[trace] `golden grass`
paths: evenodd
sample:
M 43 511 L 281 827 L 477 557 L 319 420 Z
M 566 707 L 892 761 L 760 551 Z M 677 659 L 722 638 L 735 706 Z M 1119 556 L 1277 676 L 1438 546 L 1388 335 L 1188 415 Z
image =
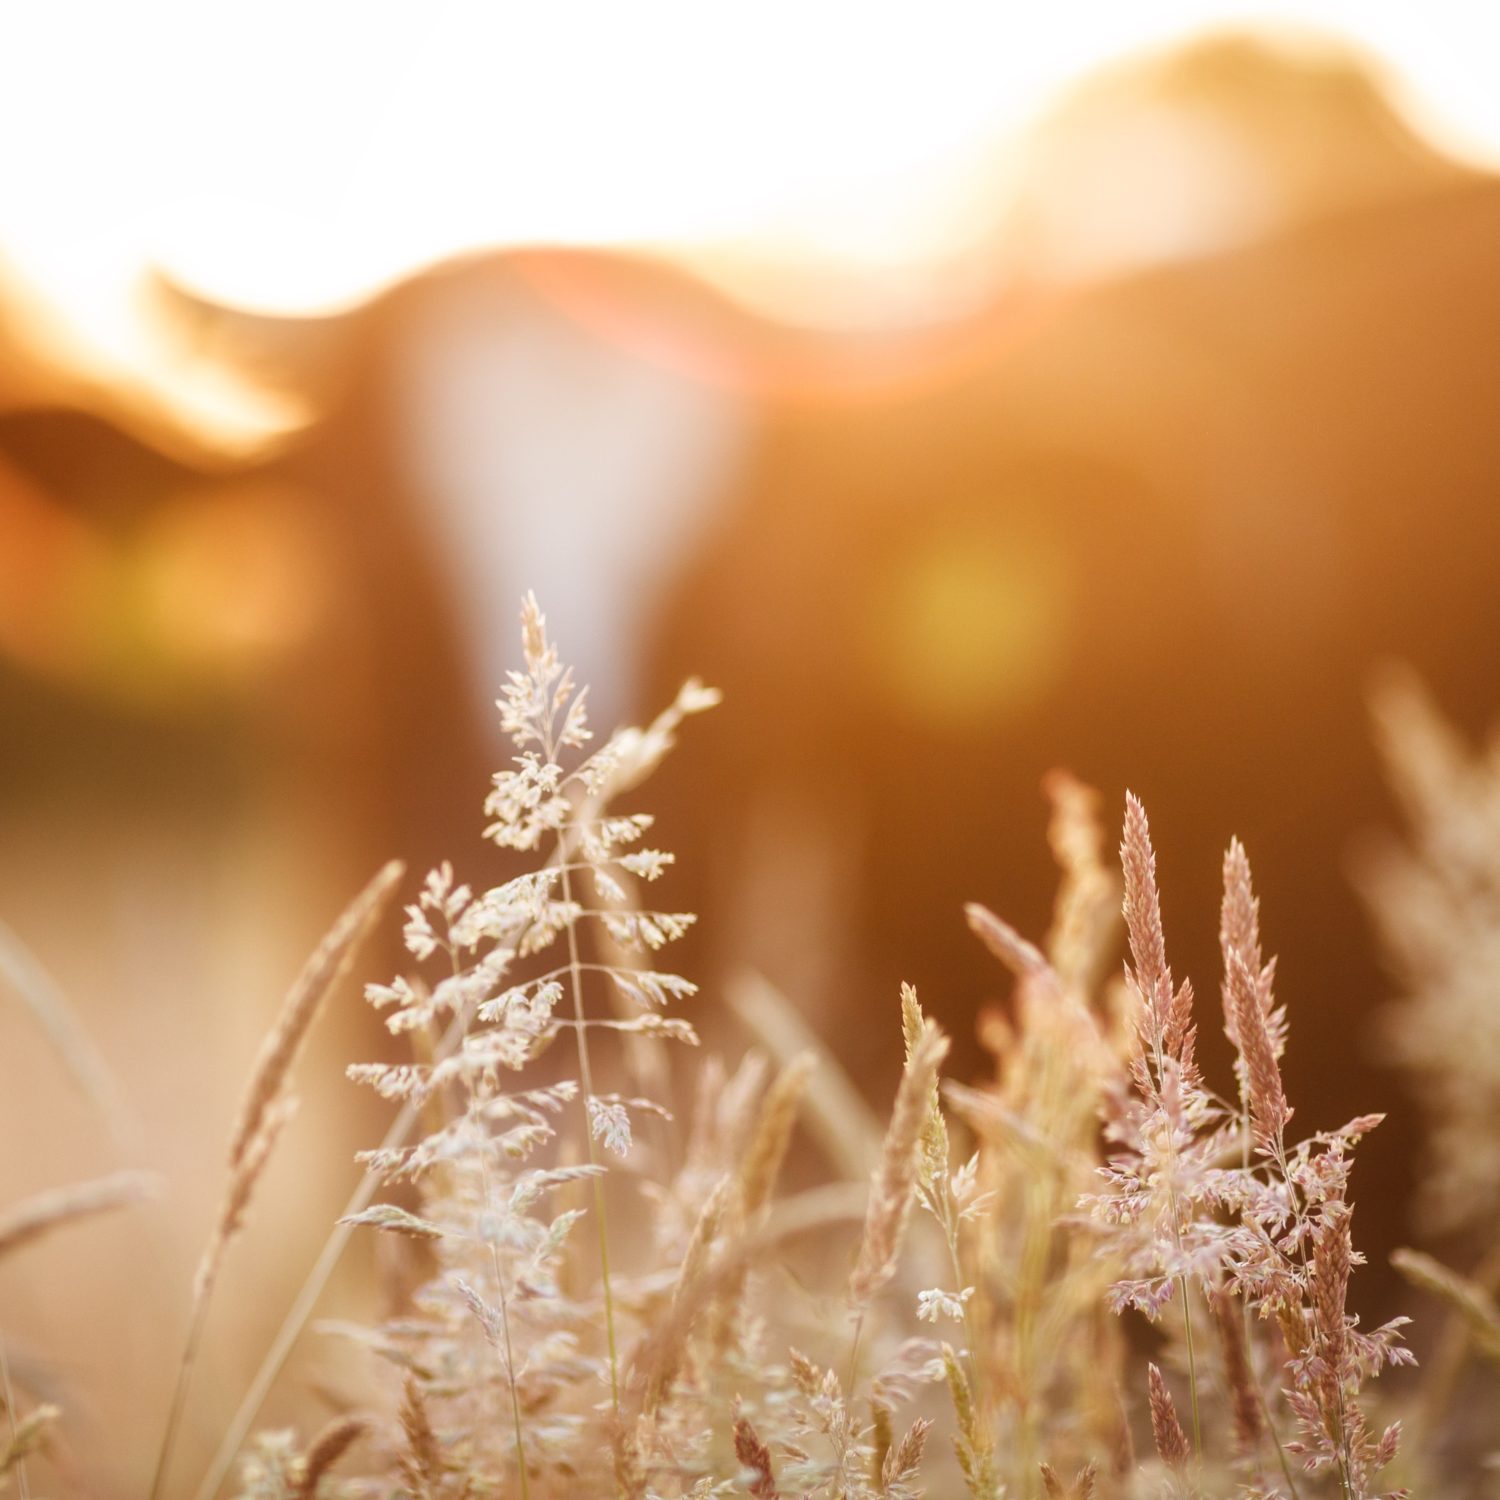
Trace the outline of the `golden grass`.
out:
M 257 1060 L 232 1129 L 226 1190 L 192 1290 L 192 1322 L 152 1493 L 278 1500 L 378 1496 L 476 1500 L 483 1496 L 915 1500 L 915 1496 L 1124 1500 L 1160 1495 L 1367 1499 L 1402 1492 L 1461 1497 L 1483 1454 L 1444 1410 L 1495 1396 L 1465 1365 L 1469 1351 L 1500 1364 L 1499 1260 L 1466 1276 L 1415 1250 L 1396 1262 L 1445 1329 L 1429 1386 L 1374 1380 L 1384 1367 L 1409 1364 L 1398 1320 L 1372 1331 L 1353 1315 L 1355 1151 L 1377 1115 L 1295 1141 L 1280 1063 L 1296 1029 L 1276 1002 L 1246 850 L 1231 842 L 1223 866 L 1221 1021 L 1236 1050 L 1234 1080 L 1209 1081 L 1197 1062 L 1194 988 L 1172 977 L 1146 809 L 1128 799 L 1118 867 L 1110 860 L 1096 793 L 1061 773 L 1047 782 L 1061 883 L 1050 932 L 1034 942 L 977 904 L 968 923 L 1015 981 L 1010 1006 L 981 1027 L 994 1071 L 976 1082 L 941 1080 L 949 1039 L 908 988 L 881 1015 L 907 1052 L 883 1121 L 863 1101 L 888 1083 L 847 1080 L 789 1001 L 753 979 L 738 984 L 734 1007 L 762 1047 L 733 1068 L 693 1051 L 692 985 L 659 965 L 693 918 L 647 899 L 672 856 L 647 844 L 650 816 L 619 809 L 714 696 L 692 683 L 657 721 L 592 748 L 585 706 L 529 598 L 522 616 L 522 666 L 505 684 L 501 719 L 518 752 L 490 793 L 488 835 L 516 865 L 497 886 L 463 885 L 447 865 L 429 875 L 405 912 L 409 972 L 366 991 L 411 1060 L 351 1069 L 398 1111 L 206 1473 L 185 1489 L 171 1458 L 214 1287 L 290 1107 L 289 1076 L 322 1001 L 348 970 L 402 876 L 391 864 L 356 899 L 299 976 Z M 1390 853 L 1369 883 L 1402 956 L 1442 953 L 1409 981 L 1459 965 L 1444 943 L 1489 941 L 1461 899 L 1474 870 L 1500 869 L 1500 817 L 1493 846 L 1475 832 L 1500 802 L 1500 769 L 1470 765 L 1406 684 L 1381 719 L 1420 845 L 1403 863 Z M 415 1289 L 358 1335 L 371 1357 L 362 1404 L 312 1433 L 246 1432 L 351 1232 L 394 1233 L 409 1248 Z M 0 1210 L 0 1255 L 141 1194 L 143 1180 L 128 1173 Z M 50 1403 L 22 1397 L 0 1341 L 6 1420 L 0 1479 L 29 1494 L 27 1463 L 68 1430 Z M 822 1186 L 788 1197 L 779 1190 L 789 1154 L 813 1150 L 829 1168 Z M 569 1068 L 535 1071 L 540 1054 L 571 1036 Z M 1430 1088 L 1449 1087 L 1441 1056 L 1422 1057 Z M 1129 952 L 1123 980 L 1113 979 L 1122 914 Z M 1453 1003 L 1451 987 L 1422 993 L 1429 1014 Z M 695 1100 L 688 1119 L 673 1118 L 669 1093 Z M 1399 904 L 1416 891 L 1423 921 Z

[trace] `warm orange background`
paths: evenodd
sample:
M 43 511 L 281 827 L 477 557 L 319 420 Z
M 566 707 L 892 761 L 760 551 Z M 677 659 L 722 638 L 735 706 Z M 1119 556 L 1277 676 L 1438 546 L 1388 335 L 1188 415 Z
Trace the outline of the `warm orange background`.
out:
M 1131 786 L 1153 815 L 1173 963 L 1216 1003 L 1218 856 L 1233 833 L 1248 844 L 1293 1024 L 1287 1089 L 1310 1129 L 1384 1106 L 1392 1119 L 1361 1151 L 1363 1241 L 1375 1266 L 1403 1238 L 1416 1120 L 1365 1024 L 1390 989 L 1346 874 L 1361 835 L 1390 821 L 1363 705 L 1370 672 L 1390 656 L 1412 661 L 1469 730 L 1500 710 L 1500 439 L 1494 359 L 1500 344 L 1500 183 L 1418 139 L 1355 57 L 1231 40 L 1119 70 L 1080 94 L 1039 138 L 1038 184 L 990 239 L 889 283 L 890 306 L 830 328 L 750 306 L 740 259 L 540 248 L 494 251 L 428 269 L 347 310 L 309 319 L 252 314 L 157 280 L 143 314 L 154 361 L 122 374 L 61 329 L 0 257 L 0 917 L 44 960 L 120 1079 L 134 1124 L 111 1145 L 15 1006 L 0 1006 L 0 1199 L 130 1159 L 165 1173 L 164 1201 L 5 1268 L 0 1305 L 22 1364 L 81 1408 L 100 1476 L 141 1472 L 137 1415 L 163 1406 L 238 1083 L 287 980 L 340 905 L 387 856 L 497 870 L 478 833 L 486 777 L 503 752 L 490 706 L 521 590 L 536 586 L 562 648 L 595 678 L 601 714 L 649 714 L 691 672 L 724 689 L 725 706 L 689 732 L 654 793 L 665 843 L 680 853 L 672 901 L 703 916 L 682 965 L 704 985 L 705 1030 L 735 1047 L 714 987 L 748 966 L 785 988 L 874 1097 L 888 1092 L 900 979 L 957 1033 L 956 1070 L 980 1066 L 972 1018 L 1006 987 L 962 927 L 960 902 L 978 898 L 1037 933 L 1051 901 L 1040 778 L 1061 763 L 1102 788 L 1112 809 Z M 380 1121 L 338 1069 L 381 1043 L 349 996 L 305 1067 L 305 1106 L 223 1299 L 198 1415 L 206 1430 L 223 1414 Z M 1207 179 L 1185 170 L 1195 143 L 1233 147 Z M 1180 153 L 1124 129 L 1145 109 Z M 945 278 L 963 278 L 963 307 L 936 312 Z M 1366 1279 L 1373 1317 L 1392 1289 L 1379 1268 Z M 1153 196 L 1120 196 L 1121 161 Z M 1171 203 L 1181 234 L 1148 242 Z

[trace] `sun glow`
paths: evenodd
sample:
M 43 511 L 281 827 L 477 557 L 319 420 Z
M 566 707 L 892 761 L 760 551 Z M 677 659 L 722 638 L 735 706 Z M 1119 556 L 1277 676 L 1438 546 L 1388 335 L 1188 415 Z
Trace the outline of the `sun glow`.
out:
M 1261 21 L 1309 24 L 1351 37 L 1390 64 L 1421 127 L 1474 156 L 1500 157 L 1500 102 L 1487 76 L 1500 38 L 1500 11 L 1452 0 L 1417 7 L 1334 0 L 1235 5 L 1216 0 L 1156 0 L 1129 6 L 1068 0 L 1026 11 L 965 0 L 879 6 L 775 0 L 708 6 L 675 0 L 636 4 L 402 3 L 272 0 L 242 11 L 171 0 L 13 7 L 1 25 L 0 247 L 63 306 L 80 304 L 153 264 L 217 302 L 292 315 L 333 311 L 424 265 L 475 248 L 536 243 L 669 245 L 690 256 L 703 247 L 751 283 L 757 262 L 798 260 L 876 271 L 938 260 L 975 231 L 978 198 L 999 191 L 996 143 L 1014 137 L 1070 82 L 1105 60 L 1219 25 Z

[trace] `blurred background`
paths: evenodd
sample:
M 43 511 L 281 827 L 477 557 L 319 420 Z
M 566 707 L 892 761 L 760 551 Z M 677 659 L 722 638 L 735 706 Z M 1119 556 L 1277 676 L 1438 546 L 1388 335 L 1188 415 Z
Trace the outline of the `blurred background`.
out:
M 479 838 L 487 777 L 506 754 L 491 701 L 515 650 L 518 597 L 534 587 L 603 724 L 649 715 L 692 673 L 725 690 L 646 798 L 679 860 L 670 903 L 703 916 L 683 969 L 704 984 L 704 1029 L 734 1048 L 715 989 L 748 970 L 784 989 L 875 1100 L 890 1096 L 901 979 L 957 1034 L 956 1072 L 982 1069 L 973 1019 L 1008 987 L 964 929 L 960 903 L 978 898 L 1038 935 L 1053 894 L 1040 779 L 1060 764 L 1100 787 L 1113 820 L 1129 785 L 1153 816 L 1173 963 L 1197 981 L 1211 1066 L 1227 1067 L 1215 1012 L 1219 857 L 1232 834 L 1247 842 L 1293 1023 L 1287 1088 L 1309 1130 L 1386 1107 L 1356 1176 L 1371 1319 L 1393 1309 L 1385 1252 L 1408 1239 L 1416 1118 L 1364 1024 L 1392 990 L 1347 874 L 1360 836 L 1389 821 L 1364 696 L 1380 662 L 1409 660 L 1469 731 L 1500 710 L 1500 181 L 1500 11 L 1464 3 L 1231 3 L 794 5 L 184 4 L 12 7 L 0 28 L 0 920 L 48 969 L 118 1082 L 127 1122 L 110 1139 L 9 993 L 0 993 L 0 1201 L 129 1159 L 165 1175 L 161 1204 L 5 1262 L 0 1311 L 28 1378 L 59 1391 L 95 1441 L 80 1460 L 105 1486 L 147 1464 L 179 1347 L 192 1265 L 216 1200 L 234 1095 L 290 977 L 345 900 L 390 855 L 484 879 L 498 864 Z M 300 1117 L 216 1312 L 194 1452 L 236 1395 L 382 1121 L 338 1069 L 380 1041 L 350 996 L 320 1035 Z

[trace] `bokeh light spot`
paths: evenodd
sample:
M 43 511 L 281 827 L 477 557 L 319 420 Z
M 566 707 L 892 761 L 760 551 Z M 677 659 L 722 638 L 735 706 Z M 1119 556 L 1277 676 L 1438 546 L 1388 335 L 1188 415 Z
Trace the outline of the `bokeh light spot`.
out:
M 915 554 L 904 554 L 875 605 L 878 623 L 869 634 L 869 661 L 883 697 L 901 717 L 941 731 L 965 732 L 1024 709 L 1041 698 L 1055 681 L 1065 659 L 1072 593 L 1063 556 L 1045 537 L 1020 526 L 980 532 L 955 530 L 930 537 Z

